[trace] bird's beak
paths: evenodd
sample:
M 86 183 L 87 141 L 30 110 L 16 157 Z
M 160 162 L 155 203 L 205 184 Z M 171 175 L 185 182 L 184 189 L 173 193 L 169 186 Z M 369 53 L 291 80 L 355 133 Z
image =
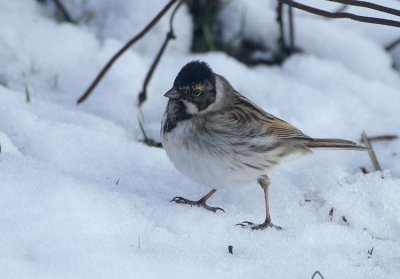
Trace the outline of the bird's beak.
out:
M 181 98 L 181 94 L 173 87 L 173 88 L 169 90 L 169 91 L 164 94 L 164 96 L 170 99 L 179 99 Z

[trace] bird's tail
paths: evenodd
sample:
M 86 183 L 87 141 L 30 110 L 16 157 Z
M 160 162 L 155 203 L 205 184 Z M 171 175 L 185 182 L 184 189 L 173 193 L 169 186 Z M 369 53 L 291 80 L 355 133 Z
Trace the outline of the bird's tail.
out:
M 312 149 L 315 148 L 338 149 L 349 150 L 360 150 L 358 151 L 368 150 L 368 148 L 359 145 L 351 141 L 339 139 L 312 139 L 312 140 L 305 142 L 306 146 Z

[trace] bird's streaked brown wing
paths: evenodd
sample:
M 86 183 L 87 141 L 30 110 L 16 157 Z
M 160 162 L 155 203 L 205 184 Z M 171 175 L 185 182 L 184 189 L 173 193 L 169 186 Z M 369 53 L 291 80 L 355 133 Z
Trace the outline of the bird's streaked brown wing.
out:
M 256 126 L 261 125 L 265 131 L 267 135 L 275 136 L 282 139 L 313 139 L 289 123 L 274 116 L 266 112 L 245 97 L 240 94 L 235 92 L 235 97 L 234 106 L 230 110 L 232 117 L 246 125 L 254 125 Z

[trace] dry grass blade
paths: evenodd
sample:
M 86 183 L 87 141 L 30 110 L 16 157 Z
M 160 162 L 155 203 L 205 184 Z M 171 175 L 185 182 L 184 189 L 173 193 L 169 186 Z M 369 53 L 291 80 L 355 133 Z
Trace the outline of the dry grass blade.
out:
M 155 141 L 155 140 L 148 137 L 147 134 L 144 129 L 142 120 L 141 119 L 140 115 L 139 114 L 138 119 L 139 127 L 142 133 L 143 137 L 144 138 L 142 142 L 149 146 L 153 147 L 162 148 L 162 143 L 160 142 Z
M 383 141 L 388 141 L 398 139 L 398 136 L 396 135 L 379 135 L 381 136 L 368 137 L 368 138 L 370 142 Z
M 363 131 L 362 136 L 362 140 L 368 149 L 368 152 L 371 160 L 374 166 L 375 170 L 380 171 L 382 171 L 382 169 L 377 159 L 375 152 L 369 139 L 365 131 Z

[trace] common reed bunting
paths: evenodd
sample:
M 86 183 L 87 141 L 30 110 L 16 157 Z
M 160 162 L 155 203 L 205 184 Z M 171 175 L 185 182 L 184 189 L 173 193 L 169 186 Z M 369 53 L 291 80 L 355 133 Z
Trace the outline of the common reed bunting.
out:
M 197 201 L 193 201 L 180 197 L 175 197 L 170 201 L 182 204 L 195 205 L 214 212 L 223 208 L 209 206 L 206 202 L 219 188 L 226 187 L 232 188 L 257 181 L 264 191 L 266 216 L 263 224 L 256 224 L 246 221 L 239 224 L 243 227 L 249 227 L 254 230 L 260 230 L 270 227 L 282 229 L 271 222 L 268 192 L 270 181 L 267 174 L 270 169 L 278 165 L 286 158 L 292 155 L 310 153 L 312 149 L 321 148 L 356 150 L 367 150 L 351 141 L 339 139 L 322 139 L 309 137 L 292 125 L 266 112 L 235 90 L 229 82 L 222 76 L 214 73 L 205 62 L 193 61 L 184 66 L 178 74 L 171 89 L 164 96 L 170 98 L 162 121 L 161 136 L 163 146 L 169 158 L 179 171 L 198 183 L 210 187 L 211 191 Z

